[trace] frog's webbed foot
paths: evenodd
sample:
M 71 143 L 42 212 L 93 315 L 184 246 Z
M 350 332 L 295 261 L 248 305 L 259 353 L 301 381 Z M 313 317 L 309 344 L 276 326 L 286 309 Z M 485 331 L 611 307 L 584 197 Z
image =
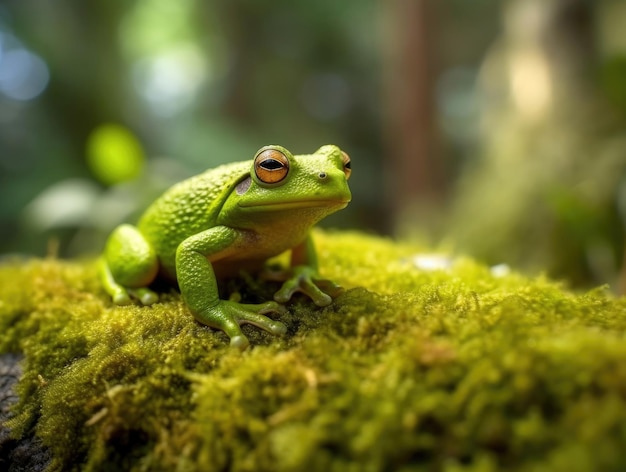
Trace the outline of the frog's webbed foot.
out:
M 249 342 L 247 338 L 241 330 L 240 326 L 247 323 L 258 327 L 274 335 L 284 335 L 287 331 L 286 326 L 281 322 L 273 320 L 264 314 L 271 313 L 284 314 L 287 312 L 286 308 L 275 302 L 267 302 L 259 304 L 243 304 L 227 300 L 221 300 L 217 305 L 205 310 L 201 313 L 196 313 L 195 316 L 198 321 L 208 326 L 222 330 L 230 337 L 230 345 L 240 350 L 244 350 L 249 346 Z
M 274 300 L 280 303 L 287 303 L 297 291 L 303 293 L 313 300 L 316 305 L 322 307 L 330 305 L 333 298 L 337 296 L 343 291 L 342 287 L 327 279 L 318 278 L 316 270 L 308 266 L 297 266 L 288 272 L 286 277 L 284 272 L 270 271 L 264 274 L 265 280 L 284 281 L 283 286 L 274 294 Z

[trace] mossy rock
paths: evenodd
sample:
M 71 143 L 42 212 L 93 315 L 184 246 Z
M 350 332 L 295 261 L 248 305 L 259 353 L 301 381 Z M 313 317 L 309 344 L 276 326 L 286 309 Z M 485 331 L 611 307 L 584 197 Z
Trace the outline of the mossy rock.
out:
M 457 259 L 447 270 L 423 271 L 412 262 L 418 248 L 357 233 L 315 233 L 323 273 L 348 289 L 323 310 L 301 297 L 289 306 L 289 313 L 281 318 L 289 328 L 287 335 L 278 339 L 247 325 L 244 329 L 253 347 L 242 354 L 229 348 L 226 335 L 196 323 L 173 289 L 167 289 L 160 302 L 152 307 L 114 307 L 98 284 L 95 261 L 30 260 L 5 263 L 0 269 L 0 351 L 24 354 L 24 372 L 16 390 L 20 398 L 7 425 L 15 437 L 36 435 L 52 454 L 51 470 L 301 471 L 464 470 L 595 471 L 626 470 L 626 300 L 612 298 L 603 288 L 577 295 L 544 278 L 529 279 L 514 273 L 501 276 L 468 259 Z M 253 302 L 269 296 L 276 287 L 244 276 L 228 286 Z

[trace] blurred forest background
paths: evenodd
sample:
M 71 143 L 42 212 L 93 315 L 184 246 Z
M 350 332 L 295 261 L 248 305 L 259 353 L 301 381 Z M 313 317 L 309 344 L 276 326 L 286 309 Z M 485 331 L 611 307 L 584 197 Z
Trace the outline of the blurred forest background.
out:
M 329 142 L 349 152 L 353 162 L 353 201 L 347 209 L 325 221 L 325 226 L 358 228 L 383 234 L 417 238 L 435 247 L 471 255 L 491 264 L 506 263 L 534 274 L 543 270 L 576 286 L 618 282 L 624 256 L 626 206 L 626 2 L 622 0 L 321 0 L 314 2 L 279 0 L 54 0 L 4 0 L 0 4 L 0 253 L 46 254 L 50 250 L 65 256 L 97 253 L 106 234 L 119 223 L 137 216 L 160 192 L 174 182 L 224 162 L 250 159 L 263 144 L 282 144 L 295 153 L 308 153 Z

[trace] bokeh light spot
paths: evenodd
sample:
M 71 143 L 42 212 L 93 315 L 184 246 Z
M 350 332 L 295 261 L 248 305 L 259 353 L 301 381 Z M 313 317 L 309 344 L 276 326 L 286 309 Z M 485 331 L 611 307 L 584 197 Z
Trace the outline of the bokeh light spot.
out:
M 130 180 L 138 176 L 142 171 L 145 158 L 143 148 L 134 134 L 127 128 L 117 124 L 105 124 L 96 128 L 88 138 L 87 147 L 87 164 L 97 179 L 106 184 L 111 185 Z
M 0 92 L 9 98 L 20 101 L 26 101 L 34 99 L 42 93 L 48 85 L 49 79 L 49 73 L 48 68 L 44 61 L 38 56 L 23 48 L 5 50 L 0 56 Z
M 207 65 L 201 51 L 197 46 L 190 44 L 183 44 L 171 48 L 155 56 L 144 59 L 135 65 L 134 76 L 136 88 L 152 108 L 155 113 L 162 116 L 172 116 L 182 111 L 192 103 L 207 77 Z

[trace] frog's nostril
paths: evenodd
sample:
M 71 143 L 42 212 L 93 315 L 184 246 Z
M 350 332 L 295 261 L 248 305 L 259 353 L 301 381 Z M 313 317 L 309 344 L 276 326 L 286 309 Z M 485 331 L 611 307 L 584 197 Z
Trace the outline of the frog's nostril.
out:
M 319 176 L 320 180 L 325 180 L 327 178 L 327 174 L 324 172 L 319 172 Z

